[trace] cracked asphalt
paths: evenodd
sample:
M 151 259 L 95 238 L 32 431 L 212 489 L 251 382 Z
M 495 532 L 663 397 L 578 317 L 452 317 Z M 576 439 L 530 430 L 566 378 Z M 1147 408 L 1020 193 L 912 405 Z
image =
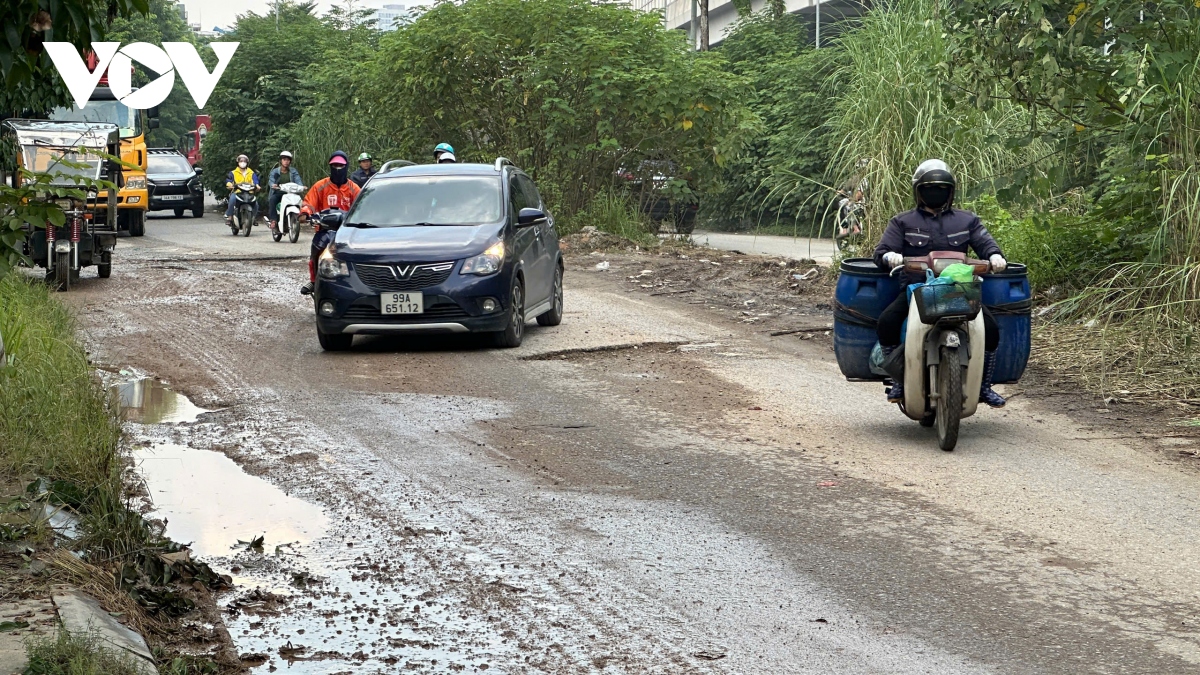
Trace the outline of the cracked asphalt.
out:
M 595 256 L 574 255 L 567 261 L 565 322 L 555 329 L 531 325 L 521 349 L 493 350 L 468 337 L 359 338 L 352 353 L 324 354 L 315 342 L 310 303 L 295 292 L 304 277 L 305 245 L 273 244 L 263 230 L 235 240 L 211 214 L 202 220 L 152 218 L 146 238 L 121 240 L 109 281 L 88 274 L 65 298 L 78 309 L 82 334 L 97 361 L 159 377 L 209 411 L 194 422 L 142 426 L 130 432 L 134 443 L 221 453 L 278 492 L 319 507 L 327 522 L 304 541 L 266 541 L 263 554 L 230 543 L 205 557 L 240 583 L 221 603 L 237 648 L 255 669 L 304 673 L 447 672 L 560 673 L 1200 673 L 1198 472 L 1146 445 L 1110 438 L 1028 397 L 964 421 L 959 449 L 943 454 L 931 435 L 887 405 L 878 385 L 845 382 L 826 340 L 776 336 L 713 311 L 693 295 L 656 297 L 628 287 L 623 274 L 639 272 L 636 260 L 597 272 Z

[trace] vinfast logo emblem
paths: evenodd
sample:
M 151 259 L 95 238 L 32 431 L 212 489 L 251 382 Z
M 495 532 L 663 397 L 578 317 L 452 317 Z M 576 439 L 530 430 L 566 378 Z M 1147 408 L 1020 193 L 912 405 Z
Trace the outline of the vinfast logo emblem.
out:
M 198 108 L 203 108 L 239 45 L 235 42 L 214 42 L 210 44 L 219 62 L 210 74 L 192 43 L 167 41 L 161 47 L 143 42 L 132 43 L 122 47 L 117 42 L 98 42 L 91 44 L 98 63 L 91 71 L 75 47 L 67 42 L 45 42 L 44 46 L 78 107 L 85 108 L 101 78 L 107 69 L 109 87 L 116 98 L 131 109 L 147 109 L 161 104 L 172 90 L 177 72 Z M 130 79 L 134 60 L 159 76 L 134 92 Z

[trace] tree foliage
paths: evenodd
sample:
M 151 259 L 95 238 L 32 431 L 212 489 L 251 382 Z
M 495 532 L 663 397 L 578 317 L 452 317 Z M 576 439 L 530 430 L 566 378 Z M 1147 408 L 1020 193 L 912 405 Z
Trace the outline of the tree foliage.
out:
M 108 26 L 114 19 L 148 12 L 147 0 L 5 0 L 0 6 L 0 28 L 3 32 L 0 45 L 0 113 L 21 114 L 28 112 L 41 113 L 69 101 L 69 95 L 43 46 L 46 41 L 70 42 L 83 52 L 92 42 L 101 40 Z

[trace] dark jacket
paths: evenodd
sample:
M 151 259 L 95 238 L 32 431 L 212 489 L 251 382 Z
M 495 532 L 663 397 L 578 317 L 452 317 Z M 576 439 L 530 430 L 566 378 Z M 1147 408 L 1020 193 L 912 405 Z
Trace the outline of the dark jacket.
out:
M 348 177 L 360 187 L 364 185 L 370 177 L 376 174 L 377 170 L 373 167 L 369 172 L 359 168 Z
M 969 245 L 979 259 L 986 260 L 993 254 L 1001 254 L 1001 249 L 976 214 L 969 211 L 951 208 L 938 215 L 932 215 L 922 210 L 916 209 L 896 215 L 890 221 L 874 254 L 874 261 L 881 269 L 889 269 L 882 259 L 887 252 L 897 252 L 906 257 L 918 257 L 927 255 L 933 251 L 953 251 L 966 253 Z M 907 283 L 921 283 L 925 279 L 918 275 L 909 274 Z

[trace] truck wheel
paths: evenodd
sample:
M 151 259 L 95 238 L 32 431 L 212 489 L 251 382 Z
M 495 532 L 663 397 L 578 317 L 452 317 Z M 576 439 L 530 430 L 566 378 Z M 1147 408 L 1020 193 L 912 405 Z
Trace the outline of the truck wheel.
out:
M 144 236 L 146 223 L 146 211 L 136 211 L 130 214 L 129 223 L 129 232 L 131 237 L 139 237 Z
M 64 292 L 68 291 L 70 283 L 70 259 L 71 257 L 69 252 L 61 252 L 55 254 L 55 264 L 53 285 L 55 289 L 60 292 Z
M 345 351 L 351 348 L 353 338 L 353 334 L 330 334 L 322 332 L 318 326 L 317 332 L 318 340 L 320 345 L 324 351 Z
M 101 252 L 100 261 L 97 265 L 97 269 L 99 278 L 110 278 L 112 269 L 111 252 Z
M 951 451 L 956 447 L 963 404 L 962 371 L 960 363 L 960 354 L 957 348 L 942 347 L 937 373 L 939 397 L 935 412 L 936 424 L 940 449 Z

